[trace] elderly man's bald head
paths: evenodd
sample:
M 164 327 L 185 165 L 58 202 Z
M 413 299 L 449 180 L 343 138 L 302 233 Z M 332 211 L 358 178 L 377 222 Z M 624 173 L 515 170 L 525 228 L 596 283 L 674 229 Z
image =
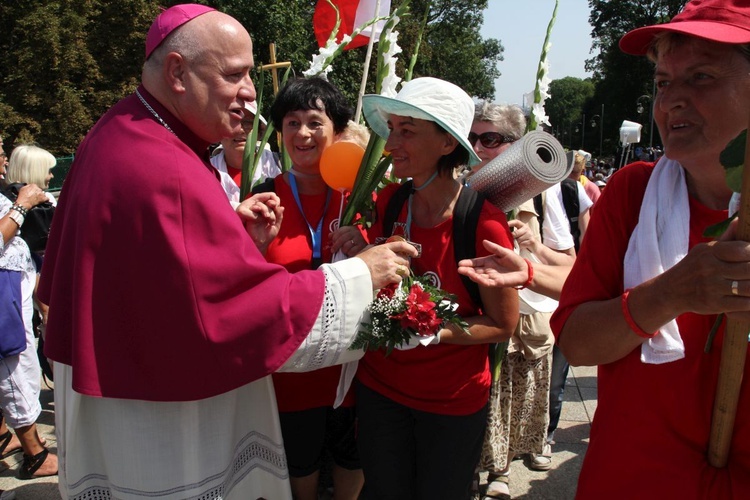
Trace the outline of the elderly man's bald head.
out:
M 198 60 L 206 55 L 210 50 L 215 40 L 228 37 L 239 37 L 246 38 L 251 51 L 251 38 L 245 29 L 237 20 L 226 14 L 216 11 L 204 14 L 188 22 L 174 30 L 151 54 L 144 65 L 144 70 L 151 68 L 160 68 L 166 55 L 172 52 L 180 53 L 184 58 L 193 61 Z
M 232 17 L 217 11 L 210 11 L 186 22 L 175 29 L 152 52 L 144 65 L 142 79 L 144 87 L 176 117 L 185 124 L 197 135 L 210 142 L 217 142 L 226 137 L 231 137 L 242 131 L 241 121 L 245 104 L 255 100 L 255 89 L 250 78 L 250 72 L 254 66 L 251 37 L 240 23 Z

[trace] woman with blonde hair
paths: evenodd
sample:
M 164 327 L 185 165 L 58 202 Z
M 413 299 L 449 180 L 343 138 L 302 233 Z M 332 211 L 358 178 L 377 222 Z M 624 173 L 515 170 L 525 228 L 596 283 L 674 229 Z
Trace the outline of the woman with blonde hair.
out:
M 50 171 L 56 166 L 56 159 L 50 152 L 36 145 L 30 144 L 16 146 L 11 154 L 7 170 L 7 183 L 13 183 L 36 184 L 45 191 L 50 202 L 57 204 L 54 196 L 47 192 L 49 188 L 49 183 L 54 176 Z

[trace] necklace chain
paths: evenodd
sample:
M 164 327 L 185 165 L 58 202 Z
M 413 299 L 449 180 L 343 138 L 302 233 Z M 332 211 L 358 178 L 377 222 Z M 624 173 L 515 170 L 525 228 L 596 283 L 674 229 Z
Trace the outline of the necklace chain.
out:
M 141 102 L 152 115 L 171 133 L 176 136 L 176 134 L 171 128 L 159 115 L 148 103 L 140 93 L 137 88 L 135 92 Z

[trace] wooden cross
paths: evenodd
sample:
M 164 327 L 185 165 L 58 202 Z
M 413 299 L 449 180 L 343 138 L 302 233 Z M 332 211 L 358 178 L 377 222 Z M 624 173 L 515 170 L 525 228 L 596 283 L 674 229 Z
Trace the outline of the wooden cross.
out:
M 291 67 L 291 62 L 277 62 L 276 59 L 275 43 L 269 43 L 270 59 L 270 64 L 264 65 L 261 66 L 261 71 L 271 71 L 274 95 L 275 97 L 279 90 L 278 69 L 283 68 Z M 277 130 L 276 132 L 277 136 L 277 142 L 280 146 L 282 142 L 281 132 Z
M 279 88 L 278 75 L 278 69 L 282 68 L 286 68 L 291 66 L 291 62 L 277 62 L 276 59 L 275 43 L 269 43 L 270 57 L 270 64 L 260 66 L 262 71 L 270 71 L 272 75 L 272 78 L 274 94 L 275 96 L 278 92 Z

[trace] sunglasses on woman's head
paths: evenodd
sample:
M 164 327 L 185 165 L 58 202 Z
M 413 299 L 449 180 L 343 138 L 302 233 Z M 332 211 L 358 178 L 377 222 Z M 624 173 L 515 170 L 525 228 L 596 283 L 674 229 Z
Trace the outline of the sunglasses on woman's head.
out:
M 478 139 L 484 148 L 492 149 L 496 148 L 505 143 L 510 143 L 515 142 L 515 139 L 496 132 L 486 132 L 481 134 L 477 134 L 470 131 L 468 139 L 473 148 Z

